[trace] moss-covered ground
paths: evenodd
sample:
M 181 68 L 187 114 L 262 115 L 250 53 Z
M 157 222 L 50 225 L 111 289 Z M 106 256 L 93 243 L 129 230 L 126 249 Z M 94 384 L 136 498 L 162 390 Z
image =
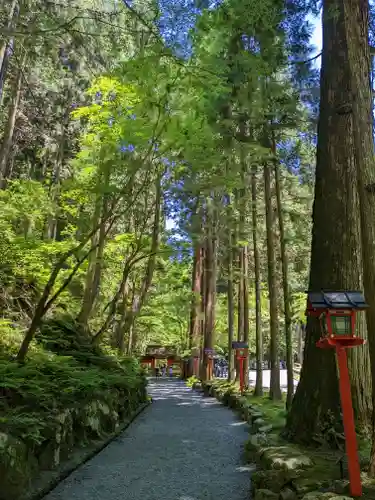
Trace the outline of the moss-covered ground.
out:
M 17 363 L 15 356 L 22 340 L 23 333 L 0 324 L 0 498 L 5 500 L 15 500 L 26 494 L 43 471 L 55 470 L 69 460 L 75 450 L 90 446 L 94 442 L 104 440 L 115 432 L 147 401 L 146 388 L 146 379 L 137 361 L 133 358 L 119 357 L 112 352 L 93 346 L 90 337 L 82 333 L 72 321 L 60 318 L 46 321 L 31 346 L 26 361 L 22 364 Z
M 26 363 L 20 366 L 14 359 L 22 337 L 15 332 L 12 337 L 9 333 L 0 337 L 0 432 L 9 433 L 30 444 L 37 444 L 44 440 L 45 431 L 49 424 L 50 418 L 67 407 L 78 406 L 97 398 L 104 399 L 111 397 L 111 391 L 128 392 L 145 383 L 137 363 L 133 358 L 120 358 L 93 346 L 87 338 L 74 328 L 74 324 L 61 320 L 53 320 L 45 324 L 37 342 L 32 345 Z

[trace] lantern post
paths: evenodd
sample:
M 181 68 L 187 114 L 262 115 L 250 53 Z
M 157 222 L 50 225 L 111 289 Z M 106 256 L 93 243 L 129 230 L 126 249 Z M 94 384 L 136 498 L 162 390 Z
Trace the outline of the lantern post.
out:
M 248 355 L 248 344 L 245 342 L 232 342 L 232 348 L 236 350 L 236 355 L 237 359 L 239 362 L 239 366 L 240 374 L 239 372 L 240 386 L 240 390 L 241 394 L 243 393 L 244 389 L 244 382 L 245 378 L 244 367 L 244 361 L 247 359 Z
M 314 292 L 310 291 L 308 295 L 308 303 L 306 315 L 314 316 L 319 318 L 322 331 L 322 336 L 316 344 L 319 349 L 335 348 L 339 370 L 339 383 L 345 440 L 351 495 L 355 497 L 362 496 L 362 488 L 354 416 L 347 359 L 347 349 L 363 345 L 365 340 L 355 335 L 356 313 L 368 307 L 362 293 L 358 291 L 326 291 Z
M 199 352 L 199 348 L 195 347 L 191 349 L 192 365 L 193 363 L 192 370 L 194 376 L 199 376 L 199 360 L 200 356 Z
M 210 348 L 204 348 L 204 353 L 206 354 L 207 358 L 207 370 L 206 374 L 207 380 L 211 380 L 212 379 L 213 371 L 213 358 L 215 353 L 214 349 Z
M 194 356 L 193 361 L 193 374 L 196 376 L 200 375 L 199 374 L 199 358 L 198 356 Z

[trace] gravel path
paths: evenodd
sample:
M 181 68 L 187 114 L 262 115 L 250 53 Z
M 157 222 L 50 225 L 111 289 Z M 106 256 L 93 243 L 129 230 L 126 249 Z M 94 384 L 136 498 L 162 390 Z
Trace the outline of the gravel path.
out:
M 58 485 L 44 500 L 230 500 L 245 500 L 249 499 L 250 483 L 250 467 L 241 463 L 241 448 L 247 437 L 245 423 L 238 421 L 232 411 L 226 408 L 212 398 L 204 397 L 188 388 L 179 380 L 160 379 L 149 383 L 149 391 L 153 398 L 153 403 L 128 427 L 126 431 L 110 444 L 101 452 Z

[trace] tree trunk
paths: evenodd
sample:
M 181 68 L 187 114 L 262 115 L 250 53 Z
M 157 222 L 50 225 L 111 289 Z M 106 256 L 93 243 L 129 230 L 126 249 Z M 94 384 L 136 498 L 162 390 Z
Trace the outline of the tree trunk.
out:
M 121 303 L 119 309 L 119 313 L 120 317 L 115 327 L 114 332 L 114 345 L 118 350 L 120 354 L 125 353 L 125 342 L 124 327 L 127 309 L 127 303 L 128 299 L 129 287 L 128 282 L 126 282 L 122 297 Z
M 0 189 L 5 189 L 9 175 L 9 155 L 11 151 L 13 142 L 13 137 L 17 114 L 21 97 L 22 89 L 23 71 L 26 60 L 26 52 L 24 52 L 20 64 L 14 84 L 12 97 L 8 112 L 8 117 L 4 129 L 4 133 L 0 153 Z
M 294 390 L 293 359 L 292 328 L 289 281 L 288 262 L 285 233 L 283 208 L 281 198 L 280 167 L 277 163 L 275 157 L 275 183 L 280 236 L 281 258 L 282 268 L 283 290 L 284 311 L 285 333 L 286 355 L 287 377 L 287 390 L 286 409 L 289 410 L 291 406 L 293 398 Z M 273 136 L 273 153 L 276 154 L 276 144 Z
M 86 275 L 85 288 L 81 309 L 78 315 L 77 322 L 85 329 L 87 328 L 89 319 L 95 304 L 99 291 L 103 261 L 102 263 L 106 236 L 106 231 L 105 224 L 101 224 L 99 231 L 92 236 L 92 245 L 97 248 L 90 258 Z M 100 220 L 104 221 L 107 217 L 107 195 L 99 192 L 107 187 L 109 182 L 109 170 L 105 168 L 105 172 L 99 172 L 97 180 L 97 196 L 93 218 L 93 226 L 96 226 Z
M 359 202 L 357 183 L 356 153 L 353 138 L 355 133 L 352 115 L 348 109 L 348 96 L 352 95 L 345 37 L 343 6 L 340 0 L 323 2 L 323 49 L 322 54 L 320 111 L 318 130 L 317 158 L 310 277 L 310 290 L 333 289 L 362 289 L 363 282 L 362 265 L 362 248 L 360 235 Z M 307 323 L 304 356 L 300 380 L 287 421 L 287 431 L 290 438 L 296 441 L 310 443 L 314 435 L 327 436 L 324 430 L 335 426 L 342 431 L 336 364 L 333 350 L 319 350 L 315 344 L 322 334 L 318 319 L 309 317 Z M 358 424 L 366 426 L 371 416 L 371 377 L 369 369 L 368 353 L 365 347 L 359 347 L 350 351 L 349 365 L 351 376 L 353 403 Z M 357 326 L 357 334 L 362 337 L 365 333 L 363 317 Z M 366 220 L 366 227 L 372 225 Z
M 126 290 L 127 288 L 129 275 L 133 265 L 133 264 L 130 260 L 125 263 L 120 284 L 115 294 L 110 302 L 107 306 L 108 311 L 107 316 L 104 322 L 101 327 L 95 335 L 94 338 L 101 338 L 107 330 L 111 324 L 115 316 L 118 304 L 119 299 L 125 295 L 126 295 Z M 120 342 L 117 343 L 120 344 Z
M 231 382 L 235 379 L 235 367 L 234 352 L 232 347 L 232 343 L 234 339 L 234 309 L 233 276 L 233 252 L 231 248 L 228 251 L 228 261 L 227 265 L 228 279 L 227 283 L 228 289 L 227 288 L 228 326 L 228 381 Z M 231 245 L 232 238 L 230 233 L 229 239 Z M 228 230 L 231 234 L 231 229 Z
M 371 375 L 373 391 L 372 400 L 373 415 L 372 420 L 372 427 L 373 441 L 369 471 L 370 477 L 375 477 L 375 334 L 375 189 L 375 172 L 373 130 L 373 108 L 371 82 L 371 59 L 368 44 L 369 10 L 369 2 L 364 0 L 345 0 L 343 3 L 345 23 L 345 39 L 348 61 L 348 73 L 350 90 L 345 101 L 349 112 L 353 117 L 353 129 L 356 160 L 357 181 L 361 227 L 362 252 L 364 276 L 364 289 L 369 308 L 366 314 L 371 364 Z M 369 390 L 368 386 L 361 376 L 355 381 L 359 384 L 364 383 L 364 409 L 361 407 L 361 414 L 368 409 L 367 399 Z M 366 372 L 362 375 L 367 376 Z
M 244 335 L 244 276 L 243 278 L 244 271 L 243 267 L 244 263 L 243 253 L 243 249 L 242 247 L 238 249 L 238 277 L 237 292 L 238 308 L 237 306 L 238 311 L 237 336 L 237 341 L 243 341 Z
M 61 171 L 63 166 L 66 146 L 66 132 L 69 122 L 70 113 L 69 110 L 64 113 L 60 127 L 60 132 L 58 136 L 58 145 L 54 163 L 50 188 L 50 198 L 56 208 L 58 207 L 60 195 L 60 185 Z M 59 221 L 58 217 L 50 215 L 48 219 L 47 224 L 47 236 L 49 239 L 58 240 L 60 239 L 59 235 L 58 226 Z
M 41 296 L 38 302 L 29 327 L 24 337 L 17 355 L 17 362 L 24 363 L 30 345 L 36 333 L 45 314 L 56 301 L 57 299 L 70 283 L 73 278 L 76 274 L 80 266 L 86 259 L 94 249 L 92 246 L 76 263 L 69 275 L 55 293 L 51 296 L 53 288 L 59 273 L 67 259 L 74 254 L 74 250 L 68 251 L 56 264 L 44 288 Z
M 216 248 L 213 209 L 210 205 L 208 208 L 209 212 L 206 221 L 206 240 L 205 263 L 205 308 L 204 312 L 205 316 L 204 327 L 204 341 L 203 364 L 203 380 L 209 380 L 212 374 L 209 370 L 209 364 L 212 363 L 206 349 L 214 349 L 214 343 L 215 312 L 216 290 Z
M 161 177 L 158 177 L 156 181 L 155 206 L 155 212 L 153 224 L 150 252 L 146 268 L 145 273 L 139 293 L 135 293 L 132 302 L 132 306 L 126 317 L 124 324 L 124 333 L 131 333 L 134 343 L 134 327 L 133 329 L 134 322 L 145 302 L 150 286 L 151 286 L 155 268 L 156 257 L 159 247 L 160 226 L 161 208 L 162 195 L 161 186 Z M 133 346 L 132 344 L 130 348 L 132 350 Z
M 200 305 L 202 262 L 202 252 L 201 245 L 197 242 L 195 242 L 192 271 L 192 293 L 191 302 L 190 319 L 189 330 L 188 347 L 194 356 L 198 353 L 194 352 L 200 347 L 200 320 L 199 316 L 200 310 Z M 193 357 L 191 357 L 188 367 L 188 376 L 196 375 L 194 372 L 194 366 Z
M 246 245 L 243 250 L 243 300 L 244 314 L 243 312 L 244 320 L 244 342 L 249 343 L 250 332 L 249 331 L 249 290 L 248 279 L 249 258 L 248 245 Z M 244 375 L 244 383 L 245 387 L 248 387 L 249 379 L 249 354 L 243 363 Z
M 9 57 L 14 45 L 14 38 L 5 37 L 4 38 L 0 45 L 0 106 L 2 103 L 3 95 L 3 91 L 6 77 L 8 62 Z M 8 16 L 7 28 L 11 29 L 13 25 L 14 18 L 17 17 L 18 9 L 16 10 L 18 0 L 12 0 Z
M 228 246 L 227 251 L 227 302 L 228 312 L 227 310 L 228 318 L 228 380 L 229 382 L 233 381 L 235 377 L 234 354 L 232 347 L 232 343 L 234 339 L 234 312 L 233 267 L 233 263 L 232 220 L 231 198 L 229 194 L 227 197 L 227 242 Z
M 193 264 L 192 275 L 192 298 L 190 318 L 189 341 L 189 348 L 191 349 L 199 346 L 199 335 L 200 331 L 199 324 L 200 298 L 201 287 L 202 257 L 202 252 L 200 244 L 196 243 L 194 250 Z
M 132 356 L 134 345 L 135 345 L 134 336 L 134 324 L 131 324 L 127 330 L 128 338 L 127 354 L 130 356 L 131 354 Z
M 295 330 L 297 338 L 297 361 L 301 366 L 303 362 L 303 330 L 302 326 L 300 322 L 297 322 L 295 326 Z
M 256 376 L 255 395 L 259 396 L 263 395 L 263 343 L 261 321 L 261 293 L 260 270 L 260 259 L 259 255 L 257 230 L 258 226 L 257 217 L 257 167 L 253 165 L 251 176 L 252 213 L 252 229 L 253 249 L 254 261 L 255 283 L 255 293 L 256 331 Z
M 241 186 L 241 189 L 236 191 L 236 203 L 239 214 L 238 222 L 237 243 L 237 251 L 236 253 L 237 261 L 236 265 L 237 269 L 237 341 L 244 341 L 244 264 L 244 260 L 243 256 L 244 252 L 244 225 L 245 221 L 243 201 L 244 199 L 244 190 Z M 235 356 L 236 377 L 235 378 L 236 382 L 238 383 L 240 379 L 240 363 Z M 243 176 L 241 172 L 241 180 L 243 183 Z
M 264 181 L 265 199 L 266 221 L 267 249 L 268 273 L 268 286 L 269 296 L 270 318 L 270 368 L 271 372 L 270 387 L 270 398 L 274 400 L 279 400 L 282 396 L 280 384 L 279 345 L 278 339 L 279 333 L 277 298 L 276 264 L 275 253 L 275 242 L 274 225 L 272 204 L 270 166 L 264 165 Z
M 249 295 L 248 276 L 249 258 L 246 227 L 247 201 L 246 189 L 247 187 L 247 173 L 246 154 L 241 143 L 241 181 L 242 187 L 240 193 L 240 214 L 239 237 L 242 240 L 239 254 L 240 264 L 240 279 L 241 287 L 239 287 L 239 294 L 242 293 L 242 300 L 239 300 L 239 312 L 241 307 L 241 322 L 243 341 L 249 343 Z M 248 356 L 243 364 L 244 376 L 244 384 L 247 388 L 249 377 L 249 356 Z M 245 140 L 247 136 L 246 131 L 246 124 L 243 117 L 240 124 L 241 137 Z

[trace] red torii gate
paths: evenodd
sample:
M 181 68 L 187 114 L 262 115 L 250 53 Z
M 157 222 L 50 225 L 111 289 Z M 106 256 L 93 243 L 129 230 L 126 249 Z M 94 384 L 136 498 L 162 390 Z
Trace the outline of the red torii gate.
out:
M 155 363 L 157 359 L 166 359 L 168 367 L 174 364 L 181 364 L 181 359 L 176 353 L 176 348 L 169 346 L 153 345 L 149 345 L 146 349 L 145 355 L 140 358 L 140 363 L 149 365 L 153 370 L 155 367 Z

